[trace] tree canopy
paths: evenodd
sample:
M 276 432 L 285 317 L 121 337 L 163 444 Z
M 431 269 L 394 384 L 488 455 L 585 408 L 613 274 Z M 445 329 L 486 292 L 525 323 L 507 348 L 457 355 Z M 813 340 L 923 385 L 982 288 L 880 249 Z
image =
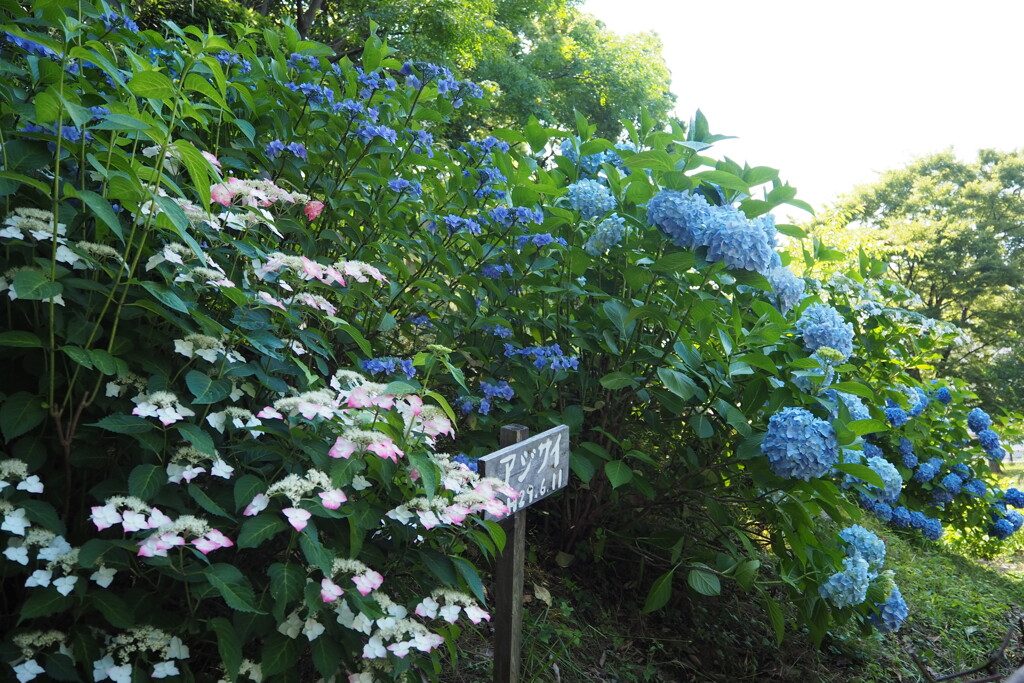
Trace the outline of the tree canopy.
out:
M 920 312 L 959 325 L 971 338 L 965 344 L 947 349 L 939 368 L 943 373 L 960 375 L 975 383 L 981 396 L 990 405 L 1017 410 L 1024 401 L 1024 359 L 1019 317 L 1024 301 L 1021 289 L 1024 275 L 1024 153 L 981 150 L 974 161 L 960 161 L 951 150 L 919 158 L 904 168 L 884 173 L 878 182 L 859 187 L 820 215 L 811 226 L 813 234 L 856 253 L 857 248 L 888 258 L 892 275 L 920 296 Z

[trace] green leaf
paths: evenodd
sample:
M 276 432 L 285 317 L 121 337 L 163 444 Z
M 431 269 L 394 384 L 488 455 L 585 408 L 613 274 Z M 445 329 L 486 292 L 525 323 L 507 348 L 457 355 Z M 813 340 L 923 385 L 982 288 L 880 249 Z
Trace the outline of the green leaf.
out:
M 209 622 L 209 626 L 217 636 L 218 652 L 230 681 L 236 681 L 243 659 L 241 641 L 233 625 L 225 617 L 216 617 Z
M 111 626 L 121 629 L 129 629 L 136 625 L 134 614 L 127 604 L 112 590 L 89 591 L 89 597 L 93 606 L 99 611 Z
M 105 375 L 116 375 L 119 369 L 117 359 L 104 349 L 93 349 L 88 352 L 91 365 L 100 372 Z
M 82 679 L 78 675 L 74 662 L 71 658 L 58 652 L 53 652 L 45 655 L 43 666 L 48 677 L 52 680 L 65 682 L 76 682 L 80 683 Z
M 411 465 L 420 473 L 425 494 L 428 499 L 433 499 L 440 480 L 440 476 L 437 465 L 433 461 L 426 453 L 417 451 L 411 451 L 407 456 Z
M 750 189 L 746 182 L 737 176 L 727 171 L 715 170 L 710 170 L 694 174 L 692 177 L 703 181 L 712 183 L 723 188 L 736 190 L 749 195 Z
M 781 606 L 772 598 L 769 595 L 762 593 L 765 604 L 766 611 L 775 633 L 777 642 L 777 645 L 781 645 L 784 637 L 785 629 L 785 618 Z
M 124 239 L 122 229 L 120 223 L 109 202 L 105 198 L 94 192 L 86 190 L 78 190 L 77 195 L 100 221 L 110 229 L 120 242 L 124 243 Z
M 845 426 L 852 431 L 855 435 L 860 436 L 872 433 L 884 432 L 889 429 L 888 425 L 884 422 L 874 419 L 863 419 L 851 421 Z
M 198 486 L 190 482 L 188 486 L 188 491 L 193 500 L 209 513 L 233 521 L 235 518 L 226 511 Z
M 163 100 L 169 100 L 175 93 L 173 84 L 167 76 L 157 71 L 141 71 L 135 73 L 128 83 L 128 88 L 136 97 Z
M 474 566 L 466 560 L 460 557 L 452 556 L 450 559 L 474 594 L 481 604 L 486 604 L 486 599 L 482 582 Z
M 692 379 L 680 372 L 667 368 L 662 367 L 658 369 L 658 375 L 668 390 L 674 394 L 686 400 L 693 398 L 698 393 L 698 388 Z
M 18 272 L 14 278 L 13 287 L 17 293 L 18 299 L 27 300 L 48 300 L 63 293 L 63 287 L 60 283 L 52 282 L 40 271 L 33 269 L 26 269 Z
M 147 502 L 150 501 L 167 481 L 165 470 L 157 465 L 147 464 L 140 464 L 133 469 L 128 479 L 129 494 Z
M 236 511 L 238 511 L 249 505 L 256 494 L 266 491 L 266 486 L 262 480 L 254 475 L 250 474 L 246 474 L 236 480 L 234 488 L 234 499 Z
M 837 463 L 834 468 L 838 470 L 879 488 L 884 489 L 885 485 L 880 475 L 867 465 L 852 463 Z
M 41 348 L 43 345 L 39 337 L 33 333 L 27 331 L 15 330 L 0 333 L 0 346 L 23 348 Z
M 649 613 L 657 610 L 663 607 L 671 597 L 673 580 L 676 568 L 674 567 L 660 576 L 654 581 L 645 601 L 642 613 Z
M 76 346 L 64 346 L 60 348 L 69 358 L 77 364 L 89 369 L 94 368 L 90 352 L 83 348 Z
M 184 140 L 177 140 L 173 146 L 177 151 L 188 173 L 194 187 L 198 193 L 203 207 L 209 210 L 210 202 L 210 163 L 204 158 L 199 150 L 189 142 Z M 207 82 L 194 74 L 191 74 L 200 82 L 209 87 Z
M 139 434 L 148 432 L 154 428 L 153 424 L 141 417 L 133 415 L 121 414 L 113 414 L 102 419 L 97 422 L 88 425 L 102 428 L 108 431 L 121 434 Z
M 43 402 L 41 398 L 27 392 L 18 392 L 6 398 L 0 409 L 0 431 L 3 435 L 5 441 L 9 444 L 16 438 L 30 431 L 42 423 L 46 416 L 46 411 L 43 407 Z
M 266 540 L 286 529 L 285 523 L 277 514 L 264 513 L 246 520 L 242 525 L 237 541 L 237 546 L 241 549 L 257 547 Z
M 272 632 L 264 642 L 262 648 L 261 671 L 265 678 L 280 674 L 293 668 L 298 658 L 298 645 L 296 641 L 278 632 Z
M 231 391 L 231 380 L 223 379 L 214 380 L 204 373 L 196 370 L 192 370 L 186 374 L 186 383 L 195 398 L 192 403 L 198 405 L 204 405 L 219 402 L 228 396 Z
M 754 580 L 761 563 L 757 559 L 745 561 L 739 564 L 733 572 L 733 576 L 739 585 L 746 590 L 750 590 L 753 586 Z
M 150 131 L 154 126 L 129 115 L 111 113 L 103 117 L 103 120 L 91 126 L 92 130 L 146 131 Z
M 614 390 L 633 385 L 634 381 L 633 377 L 627 373 L 619 371 L 610 373 L 600 379 L 600 384 L 605 388 Z
M 19 617 L 19 623 L 25 620 L 48 616 L 67 610 L 72 606 L 74 601 L 70 596 L 66 597 L 62 595 L 53 588 L 35 588 L 29 591 L 29 596 L 22 605 Z
M 202 572 L 211 586 L 215 588 L 229 606 L 237 611 L 261 614 L 266 614 L 255 607 L 255 594 L 248 581 L 239 569 L 231 565 L 219 563 L 206 567 Z
M 330 638 L 320 637 L 313 641 L 311 645 L 313 663 L 317 670 L 325 680 L 331 680 L 337 673 L 341 665 L 341 653 L 339 649 Z
M 299 544 L 307 561 L 312 565 L 317 567 L 326 574 L 332 574 L 334 557 L 330 551 L 323 547 L 319 539 L 316 529 L 311 525 L 307 525 L 300 534 L 299 539 Z
M 867 386 L 859 382 L 853 381 L 844 381 L 836 383 L 831 387 L 837 391 L 853 394 L 866 399 L 873 403 L 877 402 L 874 392 Z
M 190 443 L 198 450 L 207 455 L 213 457 L 217 456 L 212 437 L 206 432 L 195 424 L 183 422 L 175 425 L 176 429 L 182 437 Z
M 306 579 L 306 572 L 297 565 L 291 564 L 274 563 L 269 567 L 268 572 L 271 594 L 275 600 L 286 603 L 293 602 L 301 598 Z
M 614 489 L 630 482 L 633 478 L 633 470 L 625 463 L 618 460 L 612 460 L 605 463 L 605 473 Z
M 159 301 L 168 307 L 183 313 L 190 313 L 190 309 L 182 299 L 173 291 L 168 286 L 152 281 L 145 281 L 141 283 L 143 288 Z
M 690 570 L 687 579 L 688 585 L 699 594 L 707 596 L 716 596 L 720 594 L 721 590 L 720 580 L 718 576 L 705 569 L 695 568 Z

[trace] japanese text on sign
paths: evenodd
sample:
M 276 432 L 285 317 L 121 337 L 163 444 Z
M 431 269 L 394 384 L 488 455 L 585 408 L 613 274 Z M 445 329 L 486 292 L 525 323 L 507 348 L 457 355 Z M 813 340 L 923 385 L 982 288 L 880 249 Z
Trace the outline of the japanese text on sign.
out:
M 533 504 L 567 485 L 569 474 L 569 427 L 562 425 L 520 442 L 503 448 L 480 459 L 480 471 L 485 476 L 501 479 L 517 491 L 519 495 L 513 500 L 507 501 L 510 511 L 514 512 Z

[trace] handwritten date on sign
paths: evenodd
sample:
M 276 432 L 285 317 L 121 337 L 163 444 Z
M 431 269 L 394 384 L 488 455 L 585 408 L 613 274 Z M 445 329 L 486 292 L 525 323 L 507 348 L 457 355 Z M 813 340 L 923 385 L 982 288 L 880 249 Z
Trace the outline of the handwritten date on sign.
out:
M 567 485 L 569 474 L 569 426 L 561 425 L 518 443 L 502 448 L 479 459 L 481 473 L 485 476 L 501 479 L 517 491 L 519 495 L 513 500 L 507 501 L 511 512 L 516 512 L 544 498 Z

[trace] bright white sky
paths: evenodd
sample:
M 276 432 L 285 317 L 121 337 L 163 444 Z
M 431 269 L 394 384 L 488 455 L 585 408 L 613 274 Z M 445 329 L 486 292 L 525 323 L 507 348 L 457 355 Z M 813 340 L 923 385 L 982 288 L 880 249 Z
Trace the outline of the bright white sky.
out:
M 901 166 L 917 156 L 952 146 L 960 157 L 973 158 L 977 148 L 1017 149 L 1024 145 L 1024 4 L 1015 0 L 923 1 L 915 0 L 735 0 L 698 3 L 685 0 L 586 0 L 580 9 L 597 17 L 618 34 L 654 30 L 661 37 L 677 100 L 677 114 L 686 121 L 698 107 L 707 115 L 712 132 L 740 138 L 715 144 L 713 149 L 738 161 L 780 168 L 782 178 L 798 189 L 798 196 L 818 208 L 856 185 L 875 180 L 879 172 Z M 807 217 L 797 210 L 793 219 Z

